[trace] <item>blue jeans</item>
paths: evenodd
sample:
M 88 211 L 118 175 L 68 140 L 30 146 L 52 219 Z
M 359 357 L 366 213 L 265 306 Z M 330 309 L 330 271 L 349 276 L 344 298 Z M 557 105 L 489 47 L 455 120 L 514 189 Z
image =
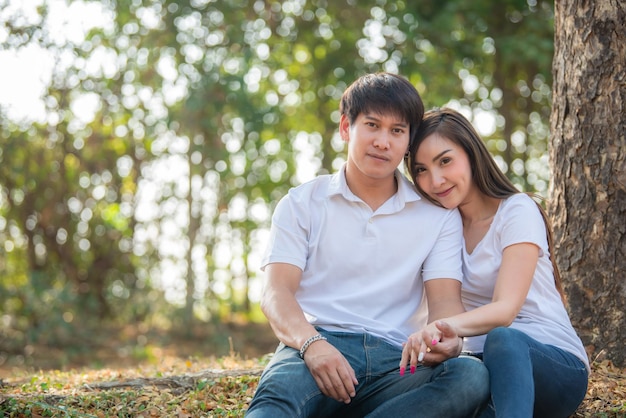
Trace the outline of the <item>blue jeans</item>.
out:
M 574 355 L 551 345 L 542 344 L 520 331 L 510 328 L 498 327 L 488 333 L 484 348 L 483 358 L 485 365 L 489 371 L 491 388 L 491 400 L 487 408 L 482 411 L 480 418 L 499 417 L 513 418 L 522 417 L 551 418 L 568 417 L 574 413 L 586 394 L 588 382 L 588 372 L 583 362 Z
M 463 417 L 470 416 L 488 401 L 488 372 L 481 361 L 465 358 L 451 359 L 433 368 L 419 366 L 414 374 L 399 375 L 401 349 L 388 343 L 383 339 L 366 334 L 331 332 L 319 330 L 346 358 L 354 369 L 359 383 L 356 388 L 357 395 L 346 405 L 322 394 L 304 362 L 299 356 L 297 350 L 280 344 L 273 357 L 261 376 L 257 390 L 246 414 L 247 418 L 269 417 L 273 418 L 316 417 L 399 417 L 408 416 L 433 417 Z M 405 404 L 410 400 L 411 406 Z

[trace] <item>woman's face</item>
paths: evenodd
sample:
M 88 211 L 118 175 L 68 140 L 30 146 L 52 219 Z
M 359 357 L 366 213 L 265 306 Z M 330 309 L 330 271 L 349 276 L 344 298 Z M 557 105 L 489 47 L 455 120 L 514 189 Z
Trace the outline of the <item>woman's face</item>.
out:
M 472 172 L 468 156 L 464 149 L 452 141 L 435 133 L 424 139 L 418 148 L 415 160 L 415 169 L 417 185 L 432 198 L 448 209 L 455 208 L 463 204 L 475 189 L 472 178 Z

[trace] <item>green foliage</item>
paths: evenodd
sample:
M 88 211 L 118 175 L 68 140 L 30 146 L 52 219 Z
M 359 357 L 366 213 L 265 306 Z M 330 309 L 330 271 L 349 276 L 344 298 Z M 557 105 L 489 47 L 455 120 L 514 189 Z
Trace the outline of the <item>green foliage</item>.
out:
M 45 95 L 46 120 L 29 123 L 7 119 L 0 108 L 0 269 L 0 298 L 5 326 L 0 328 L 0 352 L 10 353 L 45 337 L 64 345 L 79 328 L 94 329 L 101 323 L 143 322 L 187 327 L 193 320 L 258 319 L 259 263 L 274 204 L 292 187 L 316 175 L 335 171 L 345 159 L 345 148 L 337 135 L 338 101 L 345 88 L 362 73 L 380 71 L 400 72 L 417 85 L 428 107 L 450 104 L 461 109 L 477 123 L 485 119 L 493 122 L 485 136 L 494 155 L 523 190 L 545 192 L 548 176 L 546 157 L 550 95 L 554 4 L 550 1 L 395 1 L 357 2 L 353 0 L 323 1 L 100 1 L 104 23 L 90 30 L 82 41 L 56 42 L 51 35 L 48 8 L 39 8 L 39 19 L 21 19 L 18 13 L 7 17 L 5 47 L 16 51 L 27 45 L 38 45 L 58 60 Z

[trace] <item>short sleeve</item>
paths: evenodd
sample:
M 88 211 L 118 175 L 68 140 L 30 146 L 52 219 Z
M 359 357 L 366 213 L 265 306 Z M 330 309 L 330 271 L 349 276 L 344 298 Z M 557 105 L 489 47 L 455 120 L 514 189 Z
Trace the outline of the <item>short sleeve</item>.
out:
M 269 241 L 262 262 L 262 271 L 269 263 L 286 263 L 294 265 L 304 270 L 306 264 L 308 244 L 307 237 L 310 235 L 308 230 L 310 222 L 306 219 L 307 211 L 301 209 L 298 200 L 290 193 L 280 200 L 273 213 Z
M 462 269 L 462 255 L 463 237 L 462 233 L 463 229 L 460 215 L 457 210 L 451 210 L 443 223 L 439 234 L 428 256 L 425 261 L 422 274 L 424 281 L 439 278 L 451 278 L 462 282 L 463 278 Z
M 511 197 L 504 202 L 505 206 L 501 216 L 502 227 L 500 230 L 500 236 L 501 250 L 512 245 L 522 243 L 531 243 L 537 245 L 541 251 L 541 255 L 547 251 L 547 245 L 546 226 L 537 204 L 532 198 L 522 192 Z

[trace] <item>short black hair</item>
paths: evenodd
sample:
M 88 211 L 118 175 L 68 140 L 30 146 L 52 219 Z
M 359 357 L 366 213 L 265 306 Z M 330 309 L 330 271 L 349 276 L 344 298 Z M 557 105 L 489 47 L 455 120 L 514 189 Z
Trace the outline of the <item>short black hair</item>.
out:
M 412 138 L 424 115 L 424 104 L 416 88 L 406 79 L 398 75 L 384 72 L 363 75 L 352 83 L 346 90 L 341 98 L 340 107 L 340 115 L 346 115 L 350 124 L 354 123 L 360 114 L 372 113 L 383 114 L 391 114 L 402 119 L 410 125 L 410 137 Z

